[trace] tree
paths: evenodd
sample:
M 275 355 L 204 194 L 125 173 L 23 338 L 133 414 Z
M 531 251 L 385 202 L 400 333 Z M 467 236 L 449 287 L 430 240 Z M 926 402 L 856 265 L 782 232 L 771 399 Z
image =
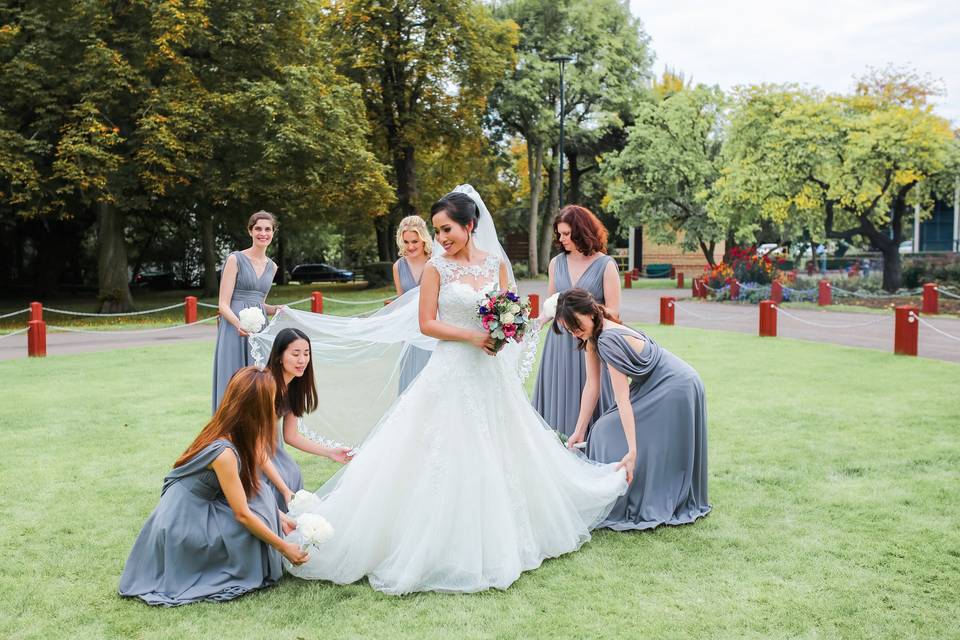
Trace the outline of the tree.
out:
M 644 225 L 645 232 L 666 243 L 674 243 L 679 238 L 685 249 L 702 251 L 708 263 L 713 267 L 716 242 L 723 236 L 724 228 L 709 215 L 708 208 L 713 186 L 722 168 L 721 150 L 723 134 L 725 98 L 719 88 L 700 85 L 693 89 L 682 89 L 663 98 L 638 105 L 635 124 L 629 128 L 627 144 L 621 152 L 609 156 L 604 169 L 611 183 L 609 208 L 625 222 Z

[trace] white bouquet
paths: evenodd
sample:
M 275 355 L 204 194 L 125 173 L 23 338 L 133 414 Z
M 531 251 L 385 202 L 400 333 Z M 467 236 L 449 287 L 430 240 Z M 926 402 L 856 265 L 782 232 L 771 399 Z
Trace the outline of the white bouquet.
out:
M 266 319 L 262 311 L 259 307 L 248 307 L 241 310 L 238 315 L 240 322 L 240 329 L 250 334 L 258 333 L 262 329 L 266 323 Z
M 554 293 L 543 302 L 541 315 L 543 322 L 555 318 L 559 293 Z
M 316 512 L 322 502 L 318 496 L 311 492 L 301 489 L 295 493 L 293 497 L 288 504 L 288 515 L 295 519 L 307 513 Z
M 318 514 L 310 513 L 305 513 L 297 518 L 297 530 L 302 537 L 304 546 L 311 546 L 316 547 L 325 543 L 333 537 L 334 533 L 334 529 L 324 517 Z

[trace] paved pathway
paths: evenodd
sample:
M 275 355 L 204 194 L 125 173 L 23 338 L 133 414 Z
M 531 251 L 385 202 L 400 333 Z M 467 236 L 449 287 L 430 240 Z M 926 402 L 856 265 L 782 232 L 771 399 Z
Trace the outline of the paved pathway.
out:
M 778 335 L 782 337 L 893 351 L 893 314 L 855 313 L 792 309 L 786 309 L 778 316 Z M 707 329 L 733 331 L 758 335 L 758 306 L 692 301 L 689 290 L 667 289 L 663 290 L 631 289 L 623 291 L 622 316 L 627 322 L 659 323 L 659 297 L 669 295 L 677 297 L 676 325 Z M 47 338 L 47 352 L 50 356 L 130 347 L 159 345 L 192 340 L 214 340 L 216 333 L 215 324 L 208 323 L 152 333 L 116 332 L 100 334 L 49 332 Z M 923 357 L 960 362 L 960 342 L 939 334 L 928 326 L 920 324 L 919 355 Z M 8 338 L 0 338 L 0 360 L 26 357 L 26 335 L 22 334 Z M 947 334 L 960 337 L 960 319 L 927 317 L 923 319 Z M 543 281 L 521 281 L 519 290 L 524 294 L 536 293 L 545 298 L 547 283 Z

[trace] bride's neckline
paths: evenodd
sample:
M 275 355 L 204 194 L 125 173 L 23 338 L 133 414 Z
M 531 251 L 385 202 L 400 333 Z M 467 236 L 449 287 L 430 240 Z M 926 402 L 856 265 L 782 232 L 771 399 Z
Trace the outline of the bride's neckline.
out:
M 455 260 L 445 254 L 442 254 L 437 257 L 441 258 L 451 264 L 465 268 L 476 267 L 480 267 L 485 265 L 492 255 L 493 254 L 485 253 L 481 259 L 474 263 Z

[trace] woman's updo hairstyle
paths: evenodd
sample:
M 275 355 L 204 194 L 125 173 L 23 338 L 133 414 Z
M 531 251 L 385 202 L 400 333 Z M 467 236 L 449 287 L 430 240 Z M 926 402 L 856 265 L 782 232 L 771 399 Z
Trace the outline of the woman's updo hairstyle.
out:
M 580 288 L 571 288 L 559 294 L 552 329 L 557 334 L 562 334 L 562 326 L 579 331 L 582 328 L 576 314 L 590 316 L 593 323 L 593 333 L 588 339 L 595 347 L 600 334 L 603 328 L 603 322 L 605 318 L 619 323 L 619 318 L 610 313 L 603 305 L 599 304 L 590 292 Z M 587 341 L 578 338 L 578 349 L 585 349 Z
M 443 211 L 455 222 L 466 229 L 471 222 L 473 223 L 472 233 L 476 231 L 477 225 L 479 218 L 479 210 L 475 202 L 467 194 L 459 192 L 451 192 L 443 197 L 433 204 L 430 211 L 431 217 Z

